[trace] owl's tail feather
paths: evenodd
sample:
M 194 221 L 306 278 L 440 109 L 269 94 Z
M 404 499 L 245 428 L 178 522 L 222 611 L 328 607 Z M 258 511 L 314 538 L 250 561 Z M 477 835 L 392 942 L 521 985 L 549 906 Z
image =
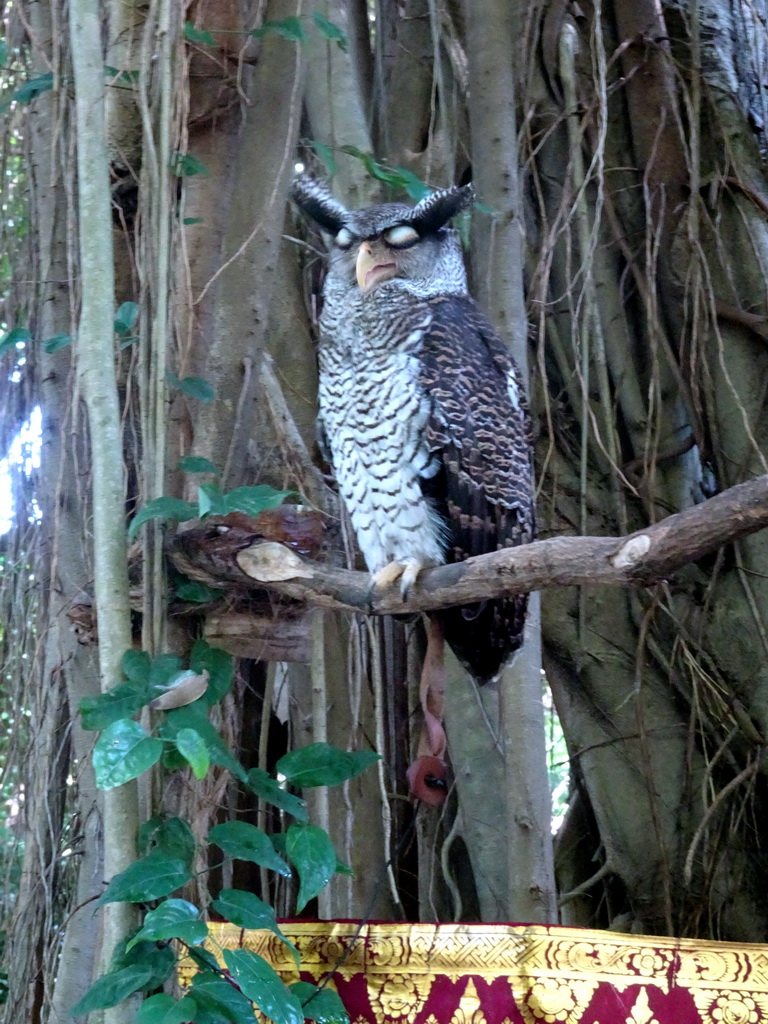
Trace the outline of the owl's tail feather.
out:
M 527 595 L 518 595 L 514 597 L 488 601 L 472 605 L 446 609 L 435 614 L 441 623 L 446 640 L 457 657 L 478 683 L 482 685 L 496 678 L 514 652 L 522 646 L 527 605 Z

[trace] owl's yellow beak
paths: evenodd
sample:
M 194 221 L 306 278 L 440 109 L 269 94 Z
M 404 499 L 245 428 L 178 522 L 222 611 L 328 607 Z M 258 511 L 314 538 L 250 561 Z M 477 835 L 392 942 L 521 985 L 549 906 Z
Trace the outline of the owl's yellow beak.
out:
M 375 252 L 370 242 L 364 241 L 359 247 L 356 264 L 356 277 L 358 285 L 363 292 L 367 292 L 377 284 L 394 277 L 398 268 L 395 263 L 387 260 L 387 255 Z

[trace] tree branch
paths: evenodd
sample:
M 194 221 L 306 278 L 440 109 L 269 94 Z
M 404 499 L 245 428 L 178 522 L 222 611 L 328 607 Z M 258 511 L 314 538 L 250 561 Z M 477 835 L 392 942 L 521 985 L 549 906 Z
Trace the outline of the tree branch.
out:
M 179 533 L 170 543 L 169 555 L 177 569 L 186 575 L 215 587 L 248 591 L 257 588 L 319 606 L 373 614 L 398 614 L 432 610 L 553 586 L 594 585 L 644 586 L 670 577 L 677 569 L 719 548 L 768 526 L 768 474 L 735 486 L 702 503 L 625 537 L 557 537 L 487 554 L 424 571 L 405 602 L 401 598 L 396 584 L 382 591 L 371 591 L 369 574 L 337 568 L 301 557 L 288 547 L 271 539 L 267 531 L 216 521 Z

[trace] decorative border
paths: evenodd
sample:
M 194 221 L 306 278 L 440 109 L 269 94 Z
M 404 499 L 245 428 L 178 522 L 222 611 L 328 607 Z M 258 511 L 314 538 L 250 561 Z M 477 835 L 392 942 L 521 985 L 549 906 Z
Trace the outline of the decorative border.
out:
M 768 945 L 744 945 L 529 925 L 368 924 L 361 927 L 353 922 L 292 922 L 281 925 L 286 937 L 300 949 L 302 978 L 316 981 L 338 965 L 333 982 L 348 1007 L 354 1024 L 469 1024 L 659 1024 L 768 1024 Z M 229 924 L 211 924 L 210 951 L 243 946 L 265 957 L 290 982 L 299 977 L 287 946 L 269 931 L 244 931 Z M 180 964 L 180 983 L 188 984 L 195 969 L 190 963 Z

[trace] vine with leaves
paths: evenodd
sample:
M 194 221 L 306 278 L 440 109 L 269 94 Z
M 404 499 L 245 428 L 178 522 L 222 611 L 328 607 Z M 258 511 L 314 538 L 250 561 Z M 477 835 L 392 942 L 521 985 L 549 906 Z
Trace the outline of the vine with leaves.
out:
M 203 779 L 213 764 L 226 769 L 250 794 L 275 808 L 283 827 L 272 834 L 246 821 L 230 820 L 212 826 L 205 843 L 216 847 L 224 857 L 249 862 L 289 880 L 297 875 L 295 913 L 303 911 L 335 874 L 351 871 L 339 861 L 327 832 L 310 823 L 305 802 L 293 790 L 338 785 L 356 776 L 380 758 L 373 751 L 346 752 L 320 742 L 290 752 L 278 760 L 274 776 L 259 768 L 245 770 L 209 719 L 210 710 L 229 692 L 233 678 L 232 658 L 200 638 L 193 647 L 186 668 L 176 655 L 162 654 L 152 659 L 145 651 L 127 650 L 122 660 L 123 680 L 107 693 L 80 702 L 83 727 L 100 732 L 94 748 L 93 763 L 98 786 L 106 791 L 137 778 L 159 763 L 168 771 L 190 770 L 197 780 Z M 179 817 L 153 817 L 140 828 L 138 859 L 109 882 L 96 906 L 123 901 L 143 907 L 143 920 L 137 931 L 115 951 L 108 972 L 102 975 L 71 1010 L 74 1017 L 114 1006 L 137 992 L 144 997 L 136 1018 L 137 1024 L 177 1024 L 194 1019 L 197 1024 L 251 1024 L 255 1007 L 276 1024 L 299 1024 L 306 1018 L 326 1024 L 345 1024 L 349 1019 L 337 994 L 329 987 L 301 982 L 287 985 L 265 959 L 247 949 L 220 949 L 198 907 L 177 894 L 192 878 L 197 845 L 190 825 Z M 299 970 L 299 953 L 280 930 L 273 907 L 250 891 L 225 887 L 211 904 L 216 913 L 240 929 L 268 929 L 289 947 Z M 158 990 L 173 976 L 182 955 L 197 967 L 189 992 L 179 999 Z M 134 716 L 148 710 L 154 722 L 148 731 Z

